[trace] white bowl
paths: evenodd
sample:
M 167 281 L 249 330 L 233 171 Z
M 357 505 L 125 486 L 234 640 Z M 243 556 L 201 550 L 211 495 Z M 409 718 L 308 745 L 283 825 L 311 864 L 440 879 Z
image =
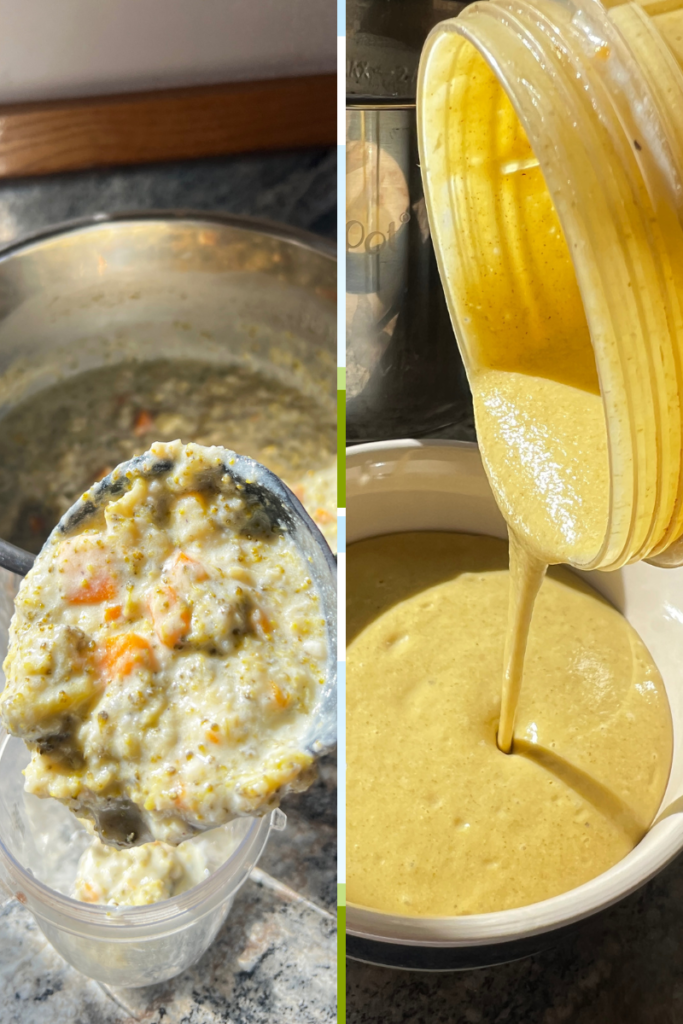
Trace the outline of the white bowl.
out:
M 394 967 L 429 970 L 455 970 L 495 964 L 528 955 L 556 942 L 561 935 L 631 893 L 663 869 L 683 848 L 683 789 L 683 569 L 666 570 L 639 563 L 611 573 L 580 573 L 621 612 L 645 641 L 663 677 L 673 717 L 674 751 L 670 780 L 655 825 L 636 848 L 612 868 L 582 886 L 542 902 L 502 912 L 456 917 L 422 918 L 386 914 L 349 904 L 347 908 L 347 954 L 353 958 Z M 349 449 L 347 456 L 347 542 L 351 543 L 371 536 L 413 530 L 447 530 L 506 538 L 505 525 L 492 496 L 476 445 L 463 442 L 406 440 L 367 444 Z

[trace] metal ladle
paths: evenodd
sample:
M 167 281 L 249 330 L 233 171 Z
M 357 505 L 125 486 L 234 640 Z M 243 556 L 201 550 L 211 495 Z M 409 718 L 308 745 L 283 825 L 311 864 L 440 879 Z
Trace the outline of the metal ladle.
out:
M 221 464 L 207 474 L 205 483 L 212 483 L 220 489 L 220 478 L 227 473 L 246 497 L 247 503 L 266 515 L 271 525 L 288 533 L 309 564 L 311 577 L 319 594 L 327 630 L 328 656 L 325 685 L 321 689 L 311 715 L 311 723 L 303 743 L 304 750 L 317 758 L 329 751 L 336 742 L 337 701 L 336 682 L 337 610 L 336 560 L 323 536 L 298 499 L 274 473 L 251 458 L 223 449 L 225 456 Z M 81 496 L 63 516 L 49 537 L 67 536 L 78 529 L 110 501 L 120 497 L 131 488 L 137 477 L 155 477 L 173 469 L 173 460 L 147 452 L 120 465 Z M 121 849 L 143 844 L 153 839 L 135 803 L 127 799 L 115 799 L 94 814 L 97 833 L 105 844 Z M 0 566 L 19 575 L 26 575 L 34 563 L 36 556 L 0 539 Z
M 0 539 L 0 567 L 20 576 L 25 576 L 34 564 L 36 556 L 4 540 Z

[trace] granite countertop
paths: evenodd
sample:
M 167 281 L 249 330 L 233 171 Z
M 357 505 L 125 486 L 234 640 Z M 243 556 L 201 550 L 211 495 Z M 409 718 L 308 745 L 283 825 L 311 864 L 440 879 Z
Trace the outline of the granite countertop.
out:
M 52 949 L 25 908 L 14 901 L 0 911 L 0 1024 L 120 1024 L 139 1020 L 154 1024 L 327 1024 L 336 1019 L 336 760 L 328 757 L 322 765 L 320 780 L 306 793 L 290 797 L 283 808 L 289 818 L 286 831 L 272 834 L 260 863 L 236 897 L 232 911 L 213 945 L 195 966 L 171 981 L 147 988 L 122 990 L 100 985 L 75 971 Z M 336 149 L 196 161 L 106 172 L 90 172 L 0 183 L 0 246 L 59 222 L 103 212 L 180 208 L 225 212 L 278 220 L 334 239 L 336 228 Z
M 104 212 L 126 212 L 160 209 L 191 209 L 244 215 L 278 221 L 336 239 L 336 149 L 317 149 L 297 152 L 207 159 L 104 171 L 93 171 L 33 178 L 0 181 L 0 246 L 55 224 Z

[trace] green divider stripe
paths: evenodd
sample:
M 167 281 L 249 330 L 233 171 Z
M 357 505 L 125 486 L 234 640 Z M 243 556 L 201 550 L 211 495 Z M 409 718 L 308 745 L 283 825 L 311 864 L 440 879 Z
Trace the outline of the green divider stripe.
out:
M 338 1024 L 346 1024 L 346 888 L 344 884 L 338 884 L 337 937 L 337 1014 Z M 338 367 L 337 418 L 338 452 L 338 494 L 337 503 L 339 508 L 346 508 L 346 467 L 345 463 L 346 431 L 345 411 L 346 401 L 346 371 L 344 367 Z
M 346 403 L 346 390 L 337 390 L 337 425 L 338 489 L 337 504 L 338 508 L 345 508 L 346 504 L 346 472 L 345 459 L 346 437 L 345 407 Z M 338 368 L 339 373 L 343 371 L 343 368 Z
M 337 945 L 337 1014 L 338 1024 L 345 1024 L 346 1020 L 346 935 L 345 927 L 346 917 L 346 909 L 345 905 L 338 906 L 337 927 L 338 934 Z M 339 885 L 340 889 L 345 887 Z

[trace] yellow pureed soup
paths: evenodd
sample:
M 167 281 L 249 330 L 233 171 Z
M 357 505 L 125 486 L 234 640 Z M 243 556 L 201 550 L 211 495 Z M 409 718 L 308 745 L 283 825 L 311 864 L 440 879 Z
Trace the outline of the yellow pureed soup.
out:
M 379 537 L 350 545 L 347 556 L 347 801 L 347 899 L 352 903 L 402 915 L 445 916 L 504 910 L 552 897 L 591 879 L 624 857 L 643 836 L 660 804 L 668 778 L 672 748 L 671 719 L 662 680 L 645 646 L 620 614 L 568 570 L 552 570 L 541 586 L 531 625 L 512 756 L 497 749 L 509 590 L 508 546 L 496 539 L 441 533 L 413 533 Z

